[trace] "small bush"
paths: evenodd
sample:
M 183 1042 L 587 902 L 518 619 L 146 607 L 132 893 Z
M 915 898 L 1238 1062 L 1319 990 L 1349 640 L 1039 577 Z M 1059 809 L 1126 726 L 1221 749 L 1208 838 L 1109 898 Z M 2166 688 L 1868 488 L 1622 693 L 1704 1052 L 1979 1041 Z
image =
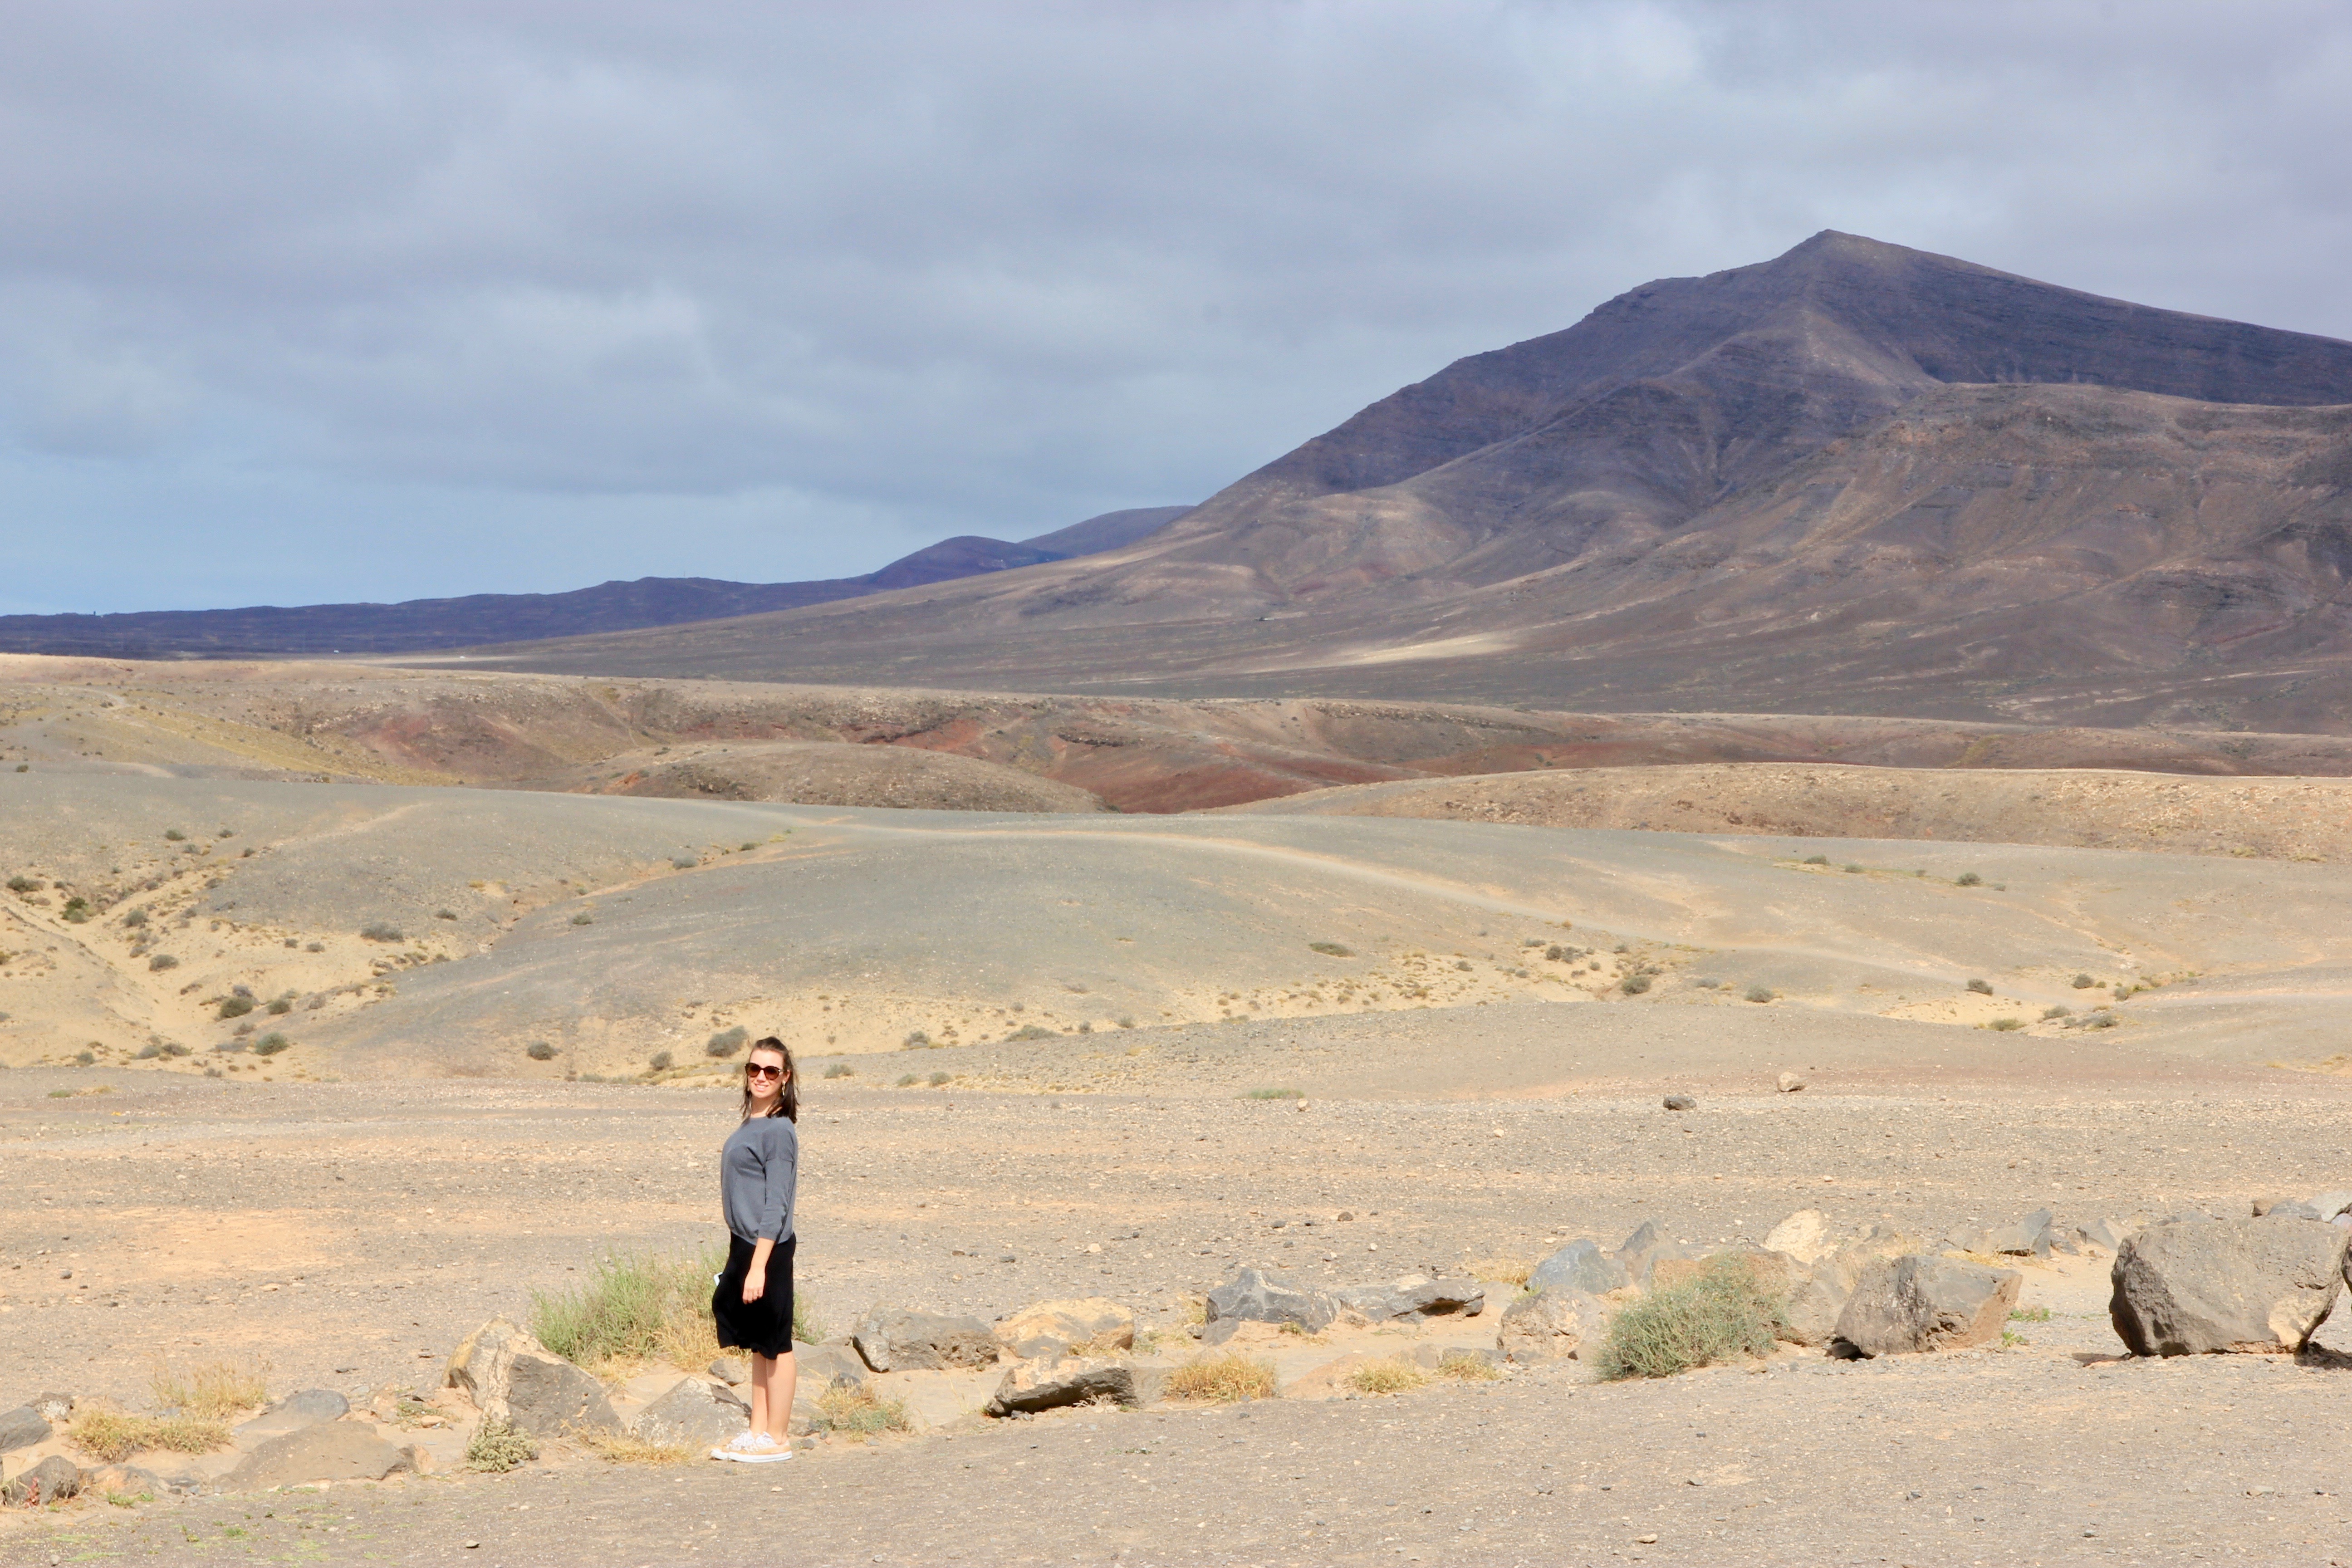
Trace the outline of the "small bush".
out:
M 287 1036 L 274 1031 L 263 1035 L 252 1043 L 251 1049 L 254 1054 L 265 1057 L 274 1056 L 290 1047 L 293 1043 Z
M 467 1443 L 467 1468 L 479 1472 L 502 1474 L 538 1458 L 538 1451 L 529 1436 L 505 1420 L 487 1417 L 479 1423 Z
M 1776 994 L 1771 989 L 1760 984 L 1751 984 L 1744 994 L 1745 1000 L 1751 1003 L 1764 1004 L 1773 1001 Z
M 371 942 L 387 943 L 397 943 L 405 941 L 404 932 L 398 927 L 387 922 L 378 921 L 363 926 L 359 932 L 361 939 Z
M 901 1049 L 918 1049 L 929 1047 L 931 1044 L 930 1038 L 925 1031 L 916 1030 L 907 1035 L 902 1041 Z
M 321 942 L 313 940 L 304 944 L 304 951 L 312 953 L 319 953 L 325 952 L 325 944 Z
M 1864 872 L 1865 868 L 1858 863 L 1847 863 L 1843 868 L 1843 872 L 1849 874 L 1860 874 Z
M 1644 994 L 1650 990 L 1652 985 L 1652 976 L 1639 973 L 1624 976 L 1619 984 L 1619 989 L 1626 994 L 1634 995 Z
M 223 1418 L 267 1403 L 265 1370 L 259 1363 L 241 1364 L 227 1361 L 211 1361 L 184 1372 L 159 1359 L 151 1369 L 150 1388 L 158 1406 L 199 1417 Z
M 1829 858 L 1822 854 L 1816 854 L 1804 858 L 1802 863 L 1811 866 L 1827 866 L 1830 862 Z
M 290 1013 L 293 1009 L 293 1004 L 290 998 L 281 996 L 274 999 L 267 1005 L 265 1011 L 271 1016 L 282 1016 Z
M 1220 1355 L 1200 1357 L 1169 1371 L 1161 1386 L 1164 1398 L 1218 1403 L 1234 1403 L 1274 1397 L 1277 1387 L 1275 1367 L 1270 1361 L 1254 1359 L 1237 1352 Z
M 1347 1376 L 1347 1385 L 1361 1394 L 1386 1395 L 1423 1387 L 1430 1381 L 1428 1373 L 1421 1367 L 1401 1360 L 1392 1359 L 1367 1364 L 1356 1369 Z
M 826 1336 L 824 1324 L 815 1317 L 805 1295 L 795 1292 L 792 1331 L 793 1339 L 799 1342 L 813 1344 L 822 1343 Z
M 1742 1356 L 1768 1356 L 1783 1322 L 1782 1303 L 1759 1289 L 1748 1268 L 1726 1258 L 1688 1282 L 1661 1289 L 1621 1310 L 1612 1320 L 1599 1358 L 1598 1371 L 1602 1379 L 1656 1378 Z
M 81 1066 L 90 1066 L 95 1064 L 96 1058 L 92 1051 L 85 1049 L 75 1054 L 74 1060 Z
M 2083 1019 L 2080 1026 L 2094 1029 L 2105 1029 L 2116 1026 L 2117 1020 L 2114 1014 L 2104 1011 L 2097 1011 Z
M 1981 885 L 1983 879 L 1979 873 L 1971 871 L 1960 874 L 1956 879 L 1956 885 L 1961 887 L 1974 887 Z
M 677 857 L 671 862 L 674 869 L 681 870 L 696 868 L 699 863 L 696 858 L 689 857 Z
M 569 1292 L 532 1292 L 531 1331 L 547 1348 L 600 1374 L 657 1358 L 679 1367 L 702 1367 L 719 1353 L 710 1313 L 711 1279 L 724 1263 L 724 1254 L 713 1248 L 698 1255 L 608 1254 L 597 1259 L 587 1280 Z
M 902 1076 L 896 1081 L 894 1087 L 903 1088 L 912 1086 L 919 1081 L 916 1075 L 910 1073 Z
M 830 1385 L 816 1400 L 818 1422 L 829 1430 L 866 1436 L 909 1430 L 912 1425 L 903 1399 L 879 1397 L 870 1387 L 840 1382 Z
M 1302 1090 L 1291 1088 L 1261 1088 L 1249 1090 L 1242 1097 L 1258 1100 L 1294 1100 L 1305 1098 Z
M 446 908 L 436 911 L 435 918 L 443 921 L 455 921 L 459 918 L 456 912 Z
M 1007 1037 L 1007 1043 L 1057 1038 L 1055 1031 L 1039 1025 L 1031 1024 L 1024 1026 Z
M 1337 942 L 1317 942 L 1308 944 L 1310 951 L 1328 956 L 1345 958 L 1356 956 L 1353 951 Z
M 148 967 L 151 972 L 159 972 L 170 970 L 178 966 L 179 961 L 173 956 L 167 953 L 159 953 L 152 956 L 149 961 Z
M 119 923 L 128 929 L 137 929 L 147 925 L 149 917 L 147 911 L 142 909 L 134 909 L 122 916 Z
M 229 1447 L 233 1440 L 227 1423 L 221 1418 L 185 1415 L 138 1416 L 103 1408 L 92 1407 L 77 1411 L 68 1427 L 68 1437 L 78 1447 L 105 1463 L 121 1463 L 141 1450 L 160 1448 L 180 1453 L 205 1454 Z
M 2016 1017 L 2003 1017 L 1991 1020 L 1986 1026 L 1996 1031 L 2008 1032 L 2021 1029 L 2024 1026 L 2022 1020 Z
M 2072 979 L 2072 988 L 2080 989 L 2093 988 L 2098 984 L 2094 977 L 2085 973 L 2079 973 Z
M 828 1066 L 823 1076 L 825 1079 L 834 1079 L 855 1076 L 855 1070 L 848 1063 L 836 1061 Z
M 951 1081 L 953 1076 L 944 1071 L 935 1071 L 929 1076 L 927 1082 L 933 1087 L 940 1087 Z
M 2053 1005 L 2044 1009 L 2041 1015 L 2042 1022 L 2065 1018 L 2072 1016 L 2072 1009 L 2063 1005 Z
M 588 913 L 583 912 L 572 915 L 569 923 L 574 926 L 586 926 L 593 923 L 593 917 Z
M 186 840 L 186 834 L 179 828 L 174 827 L 164 830 L 163 837 L 165 840 L 174 842 L 182 842 Z
M 232 995 L 222 1000 L 218 1005 L 217 1016 L 223 1020 L 236 1018 L 250 1013 L 255 1009 L 255 1002 L 249 997 Z
M 648 1061 L 648 1068 L 656 1072 L 669 1070 L 673 1064 L 673 1054 L 667 1049 L 655 1054 Z
M 153 1059 L 162 1056 L 163 1052 L 161 1046 L 151 1043 L 134 1053 L 133 1060 L 145 1060 Z
M 1988 981 L 1979 978 L 1972 978 L 1966 983 L 1965 989 L 1971 993 L 1986 995 L 1994 994 L 1994 988 Z
M 1498 1380 L 1502 1375 L 1501 1371 L 1485 1357 L 1468 1352 L 1455 1351 L 1444 1354 L 1436 1370 L 1438 1376 L 1464 1382 L 1484 1382 Z
M 744 1047 L 750 1038 L 747 1028 L 741 1026 L 735 1026 L 712 1035 L 706 1043 L 705 1050 L 709 1057 L 722 1058 L 730 1057 Z
M 68 901 L 61 911 L 63 919 L 71 923 L 86 923 L 91 917 L 91 910 L 85 898 L 76 897 Z
M 44 884 L 37 880 L 20 875 L 10 877 L 6 886 L 10 891 L 21 894 L 42 890 Z
M 542 1040 L 531 1042 L 524 1050 L 528 1058 L 534 1061 L 544 1062 L 553 1059 L 557 1053 L 555 1048 L 551 1043 Z
M 217 830 L 217 837 L 226 839 L 235 836 L 234 830 L 226 827 L 223 827 Z

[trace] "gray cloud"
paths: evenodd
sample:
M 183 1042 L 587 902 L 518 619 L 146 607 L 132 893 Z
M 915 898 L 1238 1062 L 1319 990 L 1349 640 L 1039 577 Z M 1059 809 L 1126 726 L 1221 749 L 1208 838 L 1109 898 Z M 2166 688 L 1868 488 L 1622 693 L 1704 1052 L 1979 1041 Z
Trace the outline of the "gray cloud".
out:
M 330 7 L 214 2 L 19 11 L 0 69 L 0 476 L 12 495 L 5 609 L 104 609 L 553 588 L 645 572 L 768 579 L 860 571 L 943 531 L 1035 532 L 1110 507 L 1194 499 L 1453 357 L 1560 327 L 1635 282 L 1759 260 L 1831 226 L 2146 301 L 2349 337 L 2352 20 L 2330 5 L 1254 4 L 831 5 L 413 3 Z

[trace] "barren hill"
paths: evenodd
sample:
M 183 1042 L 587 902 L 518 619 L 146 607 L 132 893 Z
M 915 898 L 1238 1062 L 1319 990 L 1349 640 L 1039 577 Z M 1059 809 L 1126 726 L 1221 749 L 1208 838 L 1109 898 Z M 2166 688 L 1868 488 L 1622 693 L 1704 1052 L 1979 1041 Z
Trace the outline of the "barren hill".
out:
M 1834 232 L 1760 266 L 1637 288 L 1565 331 L 1461 361 L 1237 482 L 1154 537 L 1096 557 L 803 611 L 501 651 L 506 668 L 1211 695 L 1288 692 L 1527 701 L 1558 707 L 1821 711 L 2338 731 L 2349 710 L 2343 597 L 2352 556 L 2352 343 L 2122 303 Z

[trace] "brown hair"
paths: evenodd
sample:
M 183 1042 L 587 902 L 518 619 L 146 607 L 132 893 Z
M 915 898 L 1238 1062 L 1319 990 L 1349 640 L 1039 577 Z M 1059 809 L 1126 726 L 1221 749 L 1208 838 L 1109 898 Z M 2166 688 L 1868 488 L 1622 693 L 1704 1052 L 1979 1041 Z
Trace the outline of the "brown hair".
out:
M 789 1049 L 780 1038 L 771 1036 L 755 1041 L 746 1058 L 747 1074 L 743 1087 L 740 1111 L 745 1119 L 751 1116 L 753 1104 L 748 1076 L 751 1057 L 762 1050 L 773 1051 L 782 1058 L 783 1071 L 775 1109 L 767 1113 L 796 1122 L 799 1101 L 796 1068 Z

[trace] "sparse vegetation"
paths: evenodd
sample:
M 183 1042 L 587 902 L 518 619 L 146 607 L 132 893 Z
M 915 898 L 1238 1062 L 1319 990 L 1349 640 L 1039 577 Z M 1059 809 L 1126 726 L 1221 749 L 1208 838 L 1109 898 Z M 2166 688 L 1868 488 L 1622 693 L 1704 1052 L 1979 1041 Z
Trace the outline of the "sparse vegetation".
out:
M 1345 958 L 1356 956 L 1353 951 L 1337 942 L 1316 942 L 1308 944 L 1310 951 L 1328 956 Z
M 151 1367 L 150 1388 L 157 1406 L 184 1415 L 207 1418 L 223 1418 L 262 1405 L 267 1399 L 265 1367 L 258 1363 L 243 1364 L 225 1360 L 204 1363 L 184 1371 L 173 1367 L 168 1361 L 159 1360 Z
M 2012 1309 L 2009 1315 L 2010 1321 L 2018 1321 L 2046 1322 L 2050 1321 L 2052 1314 L 2047 1306 Z
M 1980 978 L 1973 978 L 1966 982 L 1966 990 L 1978 994 L 1990 995 L 1994 994 L 1994 988 L 1989 982 Z
M 699 862 L 693 857 L 679 856 L 673 858 L 671 863 L 674 869 L 682 870 L 696 868 Z
M 2041 1016 L 2042 1022 L 2065 1018 L 2072 1016 L 2072 1009 L 2063 1005 L 2053 1005 L 2043 1010 Z
M 1986 1027 L 1996 1031 L 2008 1032 L 2021 1029 L 2024 1026 L 2022 1019 L 2011 1016 L 2006 1016 L 1990 1020 Z
M 288 996 L 278 996 L 268 1004 L 265 1010 L 268 1015 L 281 1016 L 289 1014 L 293 1008 L 292 999 Z
M 613 1463 L 658 1465 L 684 1465 L 698 1462 L 702 1452 L 691 1447 L 654 1443 L 622 1432 L 583 1428 L 570 1433 L 572 1439 L 600 1458 Z
M 445 908 L 436 911 L 435 918 L 443 921 L 455 921 L 459 918 L 456 912 Z
M 1647 973 L 1636 973 L 1624 976 L 1619 983 L 1620 991 L 1630 995 L 1643 994 L 1652 988 L 1652 977 Z
M 855 1076 L 855 1070 L 848 1063 L 836 1061 L 829 1065 L 823 1075 L 825 1079 L 834 1079 Z
M 68 900 L 61 912 L 63 919 L 70 923 L 86 923 L 91 917 L 92 911 L 86 899 L 78 896 Z
M 293 1043 L 285 1034 L 273 1031 L 264 1034 L 253 1042 L 250 1048 L 254 1054 L 265 1057 L 274 1056 L 290 1047 Z
M 750 1038 L 747 1028 L 740 1025 L 714 1033 L 706 1043 L 705 1049 L 708 1056 L 719 1058 L 730 1058 L 744 1047 Z
M 1599 1353 L 1598 1371 L 1602 1379 L 1656 1378 L 1741 1357 L 1769 1355 L 1783 1319 L 1783 1303 L 1761 1290 L 1748 1269 L 1735 1260 L 1724 1258 L 1687 1283 L 1662 1289 L 1618 1311 Z
M 901 1049 L 918 1049 L 929 1047 L 932 1043 L 928 1034 L 920 1029 L 907 1034 L 902 1042 Z
M 187 836 L 184 831 L 176 827 L 164 829 L 163 837 L 165 840 L 173 842 L 184 842 Z
M 586 912 L 583 912 L 572 915 L 569 923 L 574 926 L 586 926 L 593 923 L 593 917 Z
M 870 1436 L 910 1430 L 911 1423 L 903 1399 L 879 1397 L 870 1387 L 836 1382 L 817 1397 L 818 1420 L 829 1430 L 860 1436 Z
M 1256 1089 L 1246 1091 L 1243 1098 L 1262 1100 L 1304 1099 L 1303 1091 L 1293 1088 L 1268 1087 Z
M 20 875 L 11 876 L 6 885 L 9 890 L 21 895 L 42 890 L 44 884 L 36 879 Z
M 1980 875 L 1973 871 L 1968 871 L 1960 874 L 1955 880 L 1955 885 L 1961 887 L 1974 887 L 1981 885 L 1983 879 Z
M 657 1072 L 668 1071 L 673 1064 L 673 1055 L 668 1049 L 655 1053 L 648 1060 L 648 1068 Z
M 1274 1364 L 1269 1361 L 1255 1359 L 1236 1352 L 1220 1355 L 1202 1356 L 1169 1371 L 1162 1384 L 1163 1396 L 1170 1399 L 1218 1403 L 1235 1403 L 1275 1396 L 1277 1384 Z
M 1826 866 L 1830 864 L 1829 857 L 1822 854 L 1817 854 L 1805 858 L 1802 863 L 1809 866 Z
M 1494 1257 L 1472 1261 L 1466 1267 L 1472 1277 L 1483 1280 L 1508 1283 L 1516 1286 L 1524 1285 L 1534 1268 L 1528 1259 L 1512 1257 Z
M 681 1367 L 700 1367 L 719 1353 L 709 1312 L 710 1279 L 724 1263 L 723 1254 L 714 1248 L 698 1255 L 606 1254 L 596 1260 L 586 1281 L 569 1292 L 533 1292 L 530 1328 L 544 1345 L 601 1375 L 657 1358 Z
M 404 933 L 400 928 L 388 922 L 375 921 L 362 927 L 359 934 L 363 941 L 386 943 L 397 943 L 405 941 Z
M 524 1050 L 528 1059 L 542 1062 L 553 1059 L 557 1053 L 555 1048 L 549 1041 L 532 1041 Z
M 1055 1031 L 1039 1025 L 1032 1024 L 1024 1026 L 1006 1037 L 1008 1042 L 1015 1042 L 1055 1038 Z
M 1849 874 L 1863 874 L 1866 868 L 1859 863 L 1847 863 L 1843 868 L 1843 872 Z
M 1759 984 L 1748 986 L 1744 994 L 1744 999 L 1750 1003 L 1763 1004 L 1772 1002 L 1777 994 L 1769 988 Z
M 538 1458 L 538 1450 L 528 1436 L 506 1420 L 486 1417 L 478 1425 L 467 1446 L 467 1468 L 479 1472 L 502 1474 Z
M 900 1077 L 895 1083 L 894 1087 L 904 1088 L 912 1086 L 919 1081 L 916 1075 L 909 1073 Z
M 1347 1376 L 1347 1385 L 1361 1394 L 1388 1395 L 1423 1387 L 1430 1381 L 1428 1372 L 1414 1364 L 1397 1358 L 1370 1363 L 1356 1369 Z
M 68 1436 L 74 1445 L 104 1463 L 121 1463 L 142 1450 L 160 1449 L 190 1454 L 205 1454 L 228 1447 L 233 1439 L 226 1420 L 217 1417 L 180 1415 L 148 1417 L 95 1406 L 77 1410 L 68 1425 Z
M 1499 1380 L 1503 1373 L 1486 1358 L 1469 1352 L 1457 1350 L 1444 1353 L 1436 1371 L 1437 1376 L 1465 1382 L 1484 1382 Z
M 135 909 L 129 911 L 121 918 L 120 924 L 128 929 L 137 929 L 146 926 L 149 918 L 146 910 L 142 909 Z
M 313 940 L 304 944 L 304 951 L 312 953 L 319 953 L 325 952 L 325 944 L 321 942 Z
M 222 1021 L 242 1016 L 252 1012 L 256 1005 L 250 997 L 232 995 L 220 1000 L 216 1015 Z
M 173 955 L 166 953 L 157 953 L 149 958 L 148 967 L 151 972 L 159 972 L 170 970 L 178 966 L 179 961 Z
M 2104 1029 L 2115 1027 L 2118 1020 L 2112 1013 L 2103 1010 L 2098 1010 L 2082 1019 L 2079 1026 L 2085 1028 Z
M 2098 983 L 2094 977 L 2086 973 L 2079 973 L 2073 978 L 2072 986 L 2075 989 L 2086 989 L 2095 987 Z
M 929 1076 L 928 1082 L 931 1087 L 941 1087 L 951 1081 L 952 1075 L 944 1071 L 935 1071 Z

